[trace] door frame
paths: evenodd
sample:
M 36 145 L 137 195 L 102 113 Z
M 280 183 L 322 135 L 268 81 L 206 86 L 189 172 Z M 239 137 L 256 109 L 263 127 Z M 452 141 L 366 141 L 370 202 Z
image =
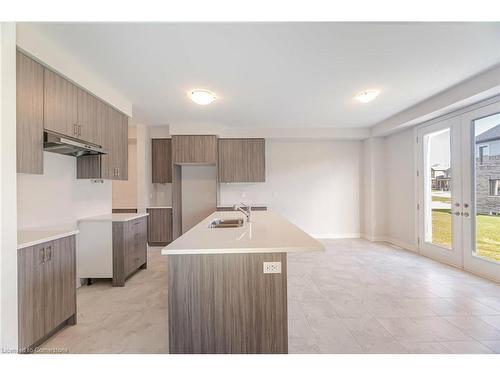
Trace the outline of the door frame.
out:
M 460 149 L 461 127 L 460 116 L 454 116 L 427 125 L 423 125 L 417 128 L 417 208 L 418 232 L 418 248 L 420 254 L 446 264 L 462 268 L 463 264 L 462 233 L 462 222 L 461 217 L 452 215 L 452 249 L 430 243 L 425 241 L 426 225 L 426 204 L 424 184 L 426 176 L 425 165 L 424 136 L 429 133 L 437 132 L 449 128 L 450 132 L 450 166 L 452 169 L 452 179 L 451 184 L 453 189 L 451 206 L 453 211 L 456 204 L 462 205 L 461 164 Z
M 465 223 L 463 231 L 464 255 L 464 268 L 469 271 L 493 280 L 500 282 L 500 262 L 489 260 L 473 255 L 473 251 L 475 247 L 475 238 L 476 220 L 473 220 L 476 216 L 475 183 L 475 140 L 473 122 L 476 120 L 500 113 L 500 102 L 496 102 L 465 113 L 461 116 L 462 138 L 462 153 L 464 169 L 463 184 L 463 190 L 464 202 L 469 203 L 469 216 L 464 219 Z

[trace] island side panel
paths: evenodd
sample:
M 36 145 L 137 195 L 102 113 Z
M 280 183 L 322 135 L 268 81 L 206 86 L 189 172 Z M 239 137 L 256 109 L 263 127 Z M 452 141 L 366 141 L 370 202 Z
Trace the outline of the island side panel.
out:
M 287 304 L 287 260 L 286 253 L 175 255 L 169 256 L 169 353 L 288 353 Z M 265 262 L 282 262 L 282 274 L 263 274 L 263 263 Z

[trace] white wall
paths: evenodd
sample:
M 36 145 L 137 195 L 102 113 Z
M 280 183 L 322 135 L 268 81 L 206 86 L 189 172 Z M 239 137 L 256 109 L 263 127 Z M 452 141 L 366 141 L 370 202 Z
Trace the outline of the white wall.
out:
M 0 207 L 1 211 L 0 219 L 0 347 L 5 350 L 17 350 L 17 235 L 16 218 L 17 214 L 16 203 L 16 48 L 15 42 L 16 38 L 15 23 L 0 23 Z
M 416 209 L 416 146 L 414 129 L 408 129 L 385 138 L 385 151 L 386 189 L 385 193 L 386 199 L 386 211 L 385 215 L 386 235 L 388 240 L 403 247 L 414 250 L 417 246 Z
M 137 208 L 137 191 L 138 187 L 137 176 L 137 142 L 135 138 L 128 138 L 128 180 L 124 181 L 112 181 L 112 208 Z
M 242 201 L 249 203 L 268 205 L 269 209 L 281 214 L 309 234 L 319 237 L 358 237 L 360 233 L 361 163 L 361 141 L 282 140 L 266 139 L 266 182 L 251 184 L 220 184 L 220 204 L 233 204 Z
M 367 239 L 372 240 L 380 240 L 385 238 L 386 234 L 386 220 L 385 216 L 386 206 L 386 181 L 385 140 L 382 138 L 371 138 L 363 141 L 363 174 L 362 193 L 361 214 L 362 236 Z
M 107 213 L 111 213 L 112 205 L 112 182 L 104 179 L 104 183 L 93 183 L 89 180 L 76 180 L 76 158 L 44 151 L 44 175 L 17 174 L 18 191 L 17 198 L 18 204 L 18 229 L 55 228 L 75 228 L 79 218 Z

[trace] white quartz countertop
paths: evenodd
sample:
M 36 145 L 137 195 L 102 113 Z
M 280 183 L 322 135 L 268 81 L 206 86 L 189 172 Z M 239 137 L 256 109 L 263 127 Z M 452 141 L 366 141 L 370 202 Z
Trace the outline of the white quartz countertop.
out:
M 170 209 L 173 207 L 171 206 L 151 206 L 147 208 L 151 209 Z
M 43 230 L 28 230 L 18 231 L 17 236 L 17 246 L 18 250 L 43 243 L 58 239 L 77 234 L 80 232 L 76 229 L 45 229 Z
M 243 227 L 233 228 L 209 228 L 209 223 L 216 218 L 226 219 L 231 218 L 246 218 L 243 213 L 231 211 L 225 212 L 221 211 L 212 214 L 171 243 L 162 249 L 162 255 L 195 254 L 253 253 L 288 252 L 323 251 L 325 247 L 319 242 L 281 216 L 269 211 L 258 211 L 252 212 L 251 223 L 245 221 Z
M 78 219 L 79 222 L 97 221 L 110 222 L 124 222 L 128 221 L 147 216 L 150 215 L 147 213 L 113 213 L 111 214 L 107 214 L 89 217 Z

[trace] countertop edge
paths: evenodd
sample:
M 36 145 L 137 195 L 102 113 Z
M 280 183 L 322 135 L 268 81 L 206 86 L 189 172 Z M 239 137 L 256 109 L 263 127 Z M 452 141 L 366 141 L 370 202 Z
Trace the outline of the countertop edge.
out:
M 237 248 L 215 249 L 184 249 L 168 250 L 164 248 L 160 251 L 162 255 L 194 255 L 227 254 L 239 254 L 243 253 L 247 254 L 256 253 L 283 253 L 304 252 L 325 251 L 324 245 L 320 248 L 302 247 L 278 248 Z
M 17 244 L 17 250 L 20 250 L 29 247 L 37 245 L 43 243 L 48 242 L 62 238 L 67 237 L 78 234 L 80 231 L 77 229 L 57 234 L 45 237 L 27 242 Z M 25 232 L 29 232 L 29 229 L 28 231 Z
M 109 214 L 109 216 L 114 215 L 130 215 L 130 217 L 128 218 L 114 219 L 111 217 L 104 217 L 108 215 L 107 214 L 90 217 L 82 218 L 78 219 L 77 223 L 84 222 L 125 222 L 144 217 L 149 216 L 149 213 L 136 213 L 138 214 L 132 213 L 128 214 L 122 213 L 112 213 L 114 214 Z

